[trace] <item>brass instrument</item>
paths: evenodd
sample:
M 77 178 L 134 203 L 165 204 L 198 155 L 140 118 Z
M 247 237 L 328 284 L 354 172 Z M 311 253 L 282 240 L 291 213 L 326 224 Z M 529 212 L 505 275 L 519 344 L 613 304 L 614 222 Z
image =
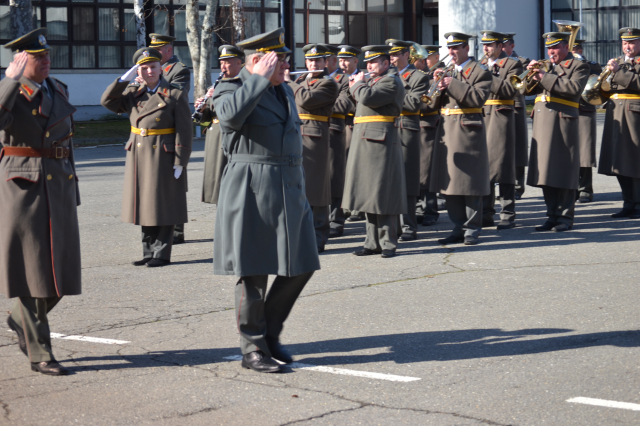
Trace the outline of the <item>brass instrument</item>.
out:
M 417 60 L 426 59 L 429 55 L 426 49 L 420 45 L 416 43 L 413 43 L 409 50 L 410 50 L 409 62 L 410 64 L 414 64 Z
M 439 96 L 441 93 L 438 87 L 439 82 L 445 77 L 450 76 L 455 69 L 455 63 L 451 63 L 448 67 L 444 69 L 440 77 L 434 80 L 434 81 L 426 94 L 421 95 L 421 100 L 425 103 L 431 103 L 435 97 Z
M 444 62 L 450 55 L 451 54 L 447 54 L 442 60 L 440 60 L 435 64 L 431 67 L 430 67 L 428 71 L 431 72 L 435 70 L 440 64 L 440 63 L 444 63 Z
M 611 89 L 612 72 L 607 65 L 599 76 L 591 75 L 590 76 L 581 96 L 584 101 L 592 105 L 600 105 L 607 101 L 609 96 L 602 92 L 609 92 Z M 618 60 L 623 57 L 619 57 L 615 59 Z

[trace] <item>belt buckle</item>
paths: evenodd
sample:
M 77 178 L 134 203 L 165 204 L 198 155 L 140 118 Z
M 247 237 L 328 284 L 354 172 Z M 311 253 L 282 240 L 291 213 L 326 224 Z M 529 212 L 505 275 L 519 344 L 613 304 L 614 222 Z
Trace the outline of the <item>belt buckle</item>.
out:
M 541 101 L 546 103 L 547 101 L 548 103 L 548 99 L 546 95 L 541 95 Z
M 449 116 L 450 114 L 450 109 L 448 108 L 447 107 L 444 111 L 444 115 Z
M 64 158 L 64 148 L 60 146 L 56 146 L 55 149 L 55 159 L 60 159 Z
M 290 154 L 289 157 L 289 165 L 290 167 L 294 167 L 295 165 L 295 160 L 296 156 L 294 154 Z
M 140 135 L 143 136 L 147 136 L 147 131 L 148 129 L 141 128 L 140 131 Z
M 618 97 L 618 93 L 616 93 L 612 95 L 611 98 L 616 99 L 617 101 Z

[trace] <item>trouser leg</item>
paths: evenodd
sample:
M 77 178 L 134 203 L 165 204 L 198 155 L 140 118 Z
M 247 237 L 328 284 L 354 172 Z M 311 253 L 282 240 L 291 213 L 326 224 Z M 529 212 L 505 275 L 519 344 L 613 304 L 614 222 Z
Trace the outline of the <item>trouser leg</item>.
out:
M 580 197 L 584 196 L 590 198 L 588 199 L 593 199 L 592 174 L 592 167 L 581 167 L 579 175 L 579 187 L 578 192 Z
M 621 189 L 623 201 L 623 208 L 626 209 L 631 209 L 631 210 L 635 208 L 635 204 L 633 190 L 633 182 L 632 178 L 625 176 L 617 176 L 618 181 Z
M 317 246 L 319 248 L 323 248 L 327 242 L 329 238 L 330 229 L 329 214 L 330 206 L 312 206 L 312 211 L 314 220 L 314 224 Z
M 377 215 L 372 213 L 365 213 L 366 221 L 366 235 L 363 247 L 367 249 L 372 250 L 380 253 L 382 249 L 379 242 L 378 238 L 378 234 Z
M 32 363 L 51 361 L 55 359 L 53 355 L 51 342 L 50 331 L 47 315 L 56 304 L 60 301 L 61 297 L 55 296 L 47 298 L 37 298 L 23 297 L 17 298 L 11 311 L 11 317 L 22 329 L 24 333 L 29 357 Z
M 310 272 L 291 277 L 277 276 L 274 281 L 267 295 L 265 305 L 265 315 L 267 326 L 267 336 L 273 338 L 277 339 L 282 331 L 284 322 L 287 318 L 296 301 L 306 284 L 312 276 L 314 272 Z
M 426 209 L 425 207 L 424 214 L 423 223 L 426 221 L 430 221 L 434 222 L 438 220 L 439 217 L 436 193 L 430 192 L 426 192 L 424 197 L 425 203 Z
M 417 199 L 417 200 L 415 208 L 416 212 L 416 217 L 418 218 L 423 217 L 426 209 L 426 197 L 427 191 L 425 190 L 420 190 L 420 195 Z M 411 206 L 408 207 L 411 208 Z
M 367 212 L 366 217 L 367 222 L 366 227 L 366 236 L 364 246 L 364 248 L 378 252 L 385 250 L 391 250 L 395 251 L 397 247 L 398 219 L 398 215 L 380 215 L 368 213 Z
M 516 166 L 516 174 L 515 191 L 516 195 L 521 196 L 525 191 L 525 167 L 522 167 Z
M 542 187 L 547 211 L 548 221 L 554 224 L 564 223 L 570 226 L 573 226 L 575 205 L 575 190 L 549 187 Z
M 343 232 L 344 228 L 345 218 L 344 212 L 341 206 L 342 202 L 342 198 L 332 198 L 331 210 L 330 217 L 330 228 L 338 230 L 339 232 Z
M 495 213 L 496 215 L 495 204 L 496 201 L 495 196 L 495 186 L 492 182 L 490 185 L 490 194 L 482 197 L 482 215 L 484 220 L 488 222 L 493 222 Z
M 482 226 L 482 216 L 483 196 L 454 196 L 446 195 L 447 210 L 450 218 L 454 224 L 454 228 L 452 232 L 452 236 L 468 236 L 479 237 Z
M 237 319 L 237 326 L 240 337 L 240 347 L 243 354 L 260 350 L 271 356 L 268 346 L 265 340 L 267 329 L 267 323 L 265 317 L 265 296 L 268 279 L 268 275 L 258 275 L 254 276 L 241 277 L 236 285 L 235 292 L 235 303 Z
M 142 241 L 144 258 L 156 258 L 170 261 L 173 241 L 174 225 L 166 225 L 164 226 L 142 226 Z
M 515 222 L 516 213 L 515 212 L 515 184 L 508 184 L 500 183 L 499 185 L 501 209 L 500 216 L 501 221 Z
M 632 183 L 632 193 L 634 205 L 634 209 L 640 209 L 640 179 L 636 178 L 630 178 Z
M 417 233 L 417 223 L 416 212 L 413 206 L 415 206 L 417 202 L 417 197 L 413 196 L 407 196 L 408 213 L 400 215 L 402 222 L 402 227 L 401 229 L 402 233 L 409 233 L 415 236 Z
M 174 225 L 173 237 L 182 240 L 184 240 L 184 224 L 180 223 L 182 224 L 178 224 Z

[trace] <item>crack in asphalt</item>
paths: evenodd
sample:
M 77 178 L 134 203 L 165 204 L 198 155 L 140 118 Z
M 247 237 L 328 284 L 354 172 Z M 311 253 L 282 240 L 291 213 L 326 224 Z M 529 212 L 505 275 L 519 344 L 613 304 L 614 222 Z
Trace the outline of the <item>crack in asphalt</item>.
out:
M 0 398 L 0 407 L 1 407 L 3 412 L 3 416 L 6 420 L 10 420 L 9 418 L 10 414 L 9 405 L 2 400 Z

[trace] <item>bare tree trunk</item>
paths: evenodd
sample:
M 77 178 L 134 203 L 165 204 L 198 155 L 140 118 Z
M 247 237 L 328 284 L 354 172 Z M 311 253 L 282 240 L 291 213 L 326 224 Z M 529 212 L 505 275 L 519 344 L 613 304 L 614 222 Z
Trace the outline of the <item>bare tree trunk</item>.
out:
M 213 52 L 213 44 L 214 29 L 216 22 L 216 11 L 220 0 L 208 0 L 205 11 L 201 35 L 200 58 L 199 68 L 194 67 L 194 78 L 195 82 L 194 97 L 197 98 L 204 95 L 208 87 L 211 86 L 211 70 L 210 65 Z
M 24 35 L 33 29 L 33 9 L 31 4 L 31 0 L 10 0 L 9 4 L 10 8 L 10 14 L 11 36 L 13 40 Z
M 232 0 L 232 22 L 234 31 L 233 32 L 233 38 L 232 42 L 234 44 L 244 39 L 244 27 L 243 4 L 243 0 Z
M 198 83 L 198 71 L 200 68 L 201 46 L 201 28 L 199 14 L 199 5 L 198 0 L 188 0 L 186 4 L 186 35 L 194 72 L 194 95 L 197 99 L 199 95 L 197 83 Z
M 136 40 L 137 48 L 139 49 L 146 46 L 146 29 L 144 13 L 144 0 L 134 0 L 134 12 L 136 23 Z

